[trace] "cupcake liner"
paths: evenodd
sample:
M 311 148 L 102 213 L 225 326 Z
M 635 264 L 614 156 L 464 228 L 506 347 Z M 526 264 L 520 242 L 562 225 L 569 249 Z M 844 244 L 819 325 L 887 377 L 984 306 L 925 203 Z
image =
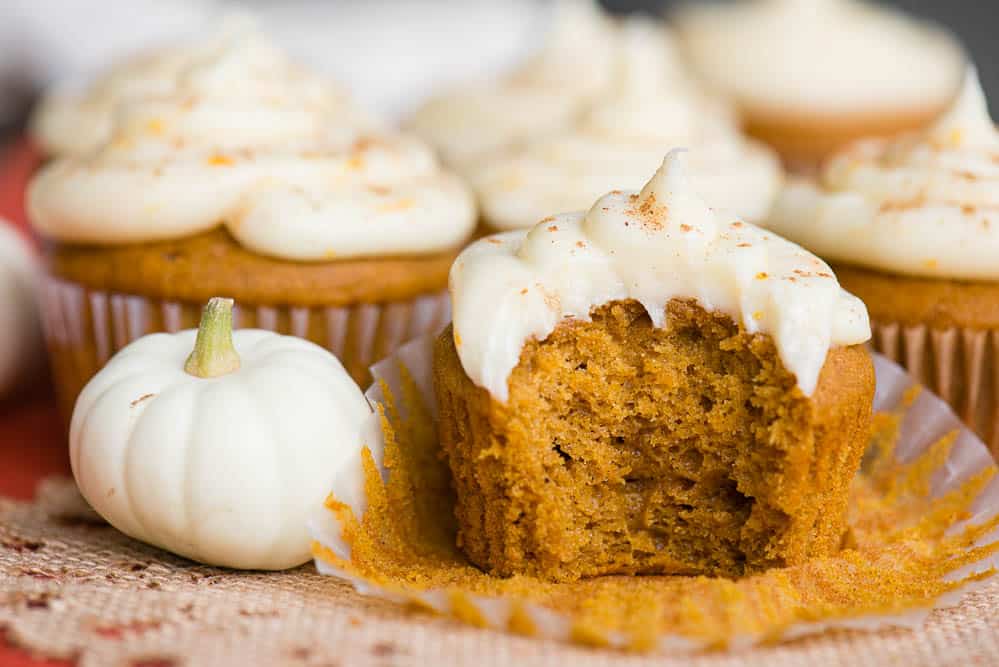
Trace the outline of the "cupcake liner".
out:
M 197 327 L 203 304 L 104 291 L 46 276 L 40 290 L 41 314 L 61 411 L 68 423 L 76 398 L 86 384 L 116 352 L 138 338 L 151 333 L 172 332 Z M 236 328 L 258 328 L 307 339 L 333 352 L 355 380 L 363 386 L 370 381 L 369 366 L 390 354 L 402 343 L 441 328 L 450 318 L 450 304 L 446 290 L 409 300 L 344 307 L 300 307 L 277 304 L 252 306 L 236 304 L 232 318 Z
M 905 326 L 897 323 L 874 322 L 872 344 L 875 350 L 906 368 L 913 377 L 950 404 L 961 419 L 978 434 L 994 454 L 999 454 L 999 330 L 960 328 L 937 329 L 926 325 Z
M 919 628 L 932 610 L 954 606 L 965 594 L 979 587 L 999 564 L 996 541 L 999 535 L 999 477 L 995 476 L 995 462 L 981 440 L 961 422 L 945 402 L 917 385 L 904 369 L 883 356 L 875 355 L 877 386 L 875 399 L 876 423 L 890 423 L 893 436 L 879 441 L 877 428 L 864 467 L 878 466 L 874 451 L 887 446 L 898 478 L 883 478 L 885 495 L 897 492 L 911 482 L 921 489 L 920 508 L 912 518 L 918 523 L 929 522 L 960 495 L 966 503 L 951 522 L 939 530 L 938 539 L 979 527 L 960 549 L 965 561 L 952 567 L 942 564 L 942 582 L 956 582 L 937 596 L 907 607 L 876 608 L 849 614 L 832 612 L 801 614 L 795 622 L 768 628 L 766 632 L 734 632 L 720 645 L 717 637 L 659 634 L 645 638 L 638 649 L 676 654 L 723 647 L 734 650 L 777 640 L 788 640 L 836 629 L 871 631 L 888 628 Z M 351 539 L 360 525 L 352 520 L 386 498 L 370 497 L 372 480 L 364 481 L 365 455 L 360 452 L 335 482 L 336 495 L 310 522 L 318 572 L 347 580 L 361 594 L 426 609 L 481 627 L 545 638 L 635 650 L 637 637 L 614 631 L 597 636 L 587 631 L 580 617 L 519 598 L 475 593 L 455 585 L 430 586 L 404 585 L 378 573 L 362 576 L 352 568 Z M 409 343 L 371 369 L 377 382 L 365 393 L 371 403 L 379 408 L 366 425 L 362 438 L 383 481 L 387 481 L 400 463 L 396 457 L 386 466 L 386 423 L 398 422 L 404 431 L 413 428 L 412 419 L 436 420 L 431 370 L 433 337 L 428 336 Z M 878 479 L 877 467 L 861 474 L 857 484 Z M 389 550 L 398 548 L 391 535 L 374 537 Z M 892 519 L 877 515 L 889 532 L 897 527 Z M 926 475 L 925 490 L 915 481 L 920 470 Z M 794 578 L 789 570 L 777 570 L 776 578 Z M 820 587 L 836 587 L 834 582 L 816 578 Z M 859 501 L 853 511 L 874 513 Z M 729 614 L 737 619 L 744 610 L 734 606 Z M 722 599 L 742 600 L 730 591 Z M 884 578 L 896 576 L 889 565 Z M 882 578 L 882 569 L 874 570 L 874 579 Z M 399 502 L 399 496 L 388 495 L 389 502 Z M 694 586 L 704 578 L 687 578 Z M 913 554 L 923 554 L 916 544 Z

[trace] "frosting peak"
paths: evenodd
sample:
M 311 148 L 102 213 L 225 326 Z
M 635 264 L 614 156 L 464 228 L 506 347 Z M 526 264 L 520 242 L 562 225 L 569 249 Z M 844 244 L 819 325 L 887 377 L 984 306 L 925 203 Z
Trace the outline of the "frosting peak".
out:
M 686 181 L 683 151 L 672 151 L 659 170 L 640 192 L 614 191 L 597 201 L 587 213 L 564 214 L 544 219 L 533 228 L 483 238 L 467 248 L 454 263 L 450 277 L 456 346 L 466 374 L 502 402 L 508 397 L 507 381 L 527 340 L 545 338 L 567 318 L 587 320 L 593 308 L 612 301 L 633 299 L 643 304 L 655 326 L 665 326 L 666 304 L 674 298 L 695 300 L 706 309 L 726 313 L 749 332 L 770 333 L 786 367 L 796 375 L 800 389 L 810 396 L 830 346 L 862 343 L 871 336 L 866 310 L 859 300 L 843 291 L 824 262 L 778 236 L 708 207 Z
M 973 147 L 983 148 L 999 146 L 999 134 L 989 114 L 988 105 L 985 94 L 978 77 L 976 67 L 970 66 L 967 71 L 961 93 L 953 105 L 927 132 L 929 139 L 945 146 L 968 148 Z
M 561 80 L 567 72 L 575 71 L 579 64 L 578 58 L 584 57 L 589 50 L 595 47 L 594 41 L 605 39 L 611 22 L 594 0 L 556 0 L 553 9 L 552 30 L 541 51 L 528 61 L 527 65 L 515 74 L 513 80 L 521 82 L 531 80 L 539 82 L 548 80 L 557 83 L 565 83 Z M 600 82 L 592 79 L 590 85 L 598 86 Z M 586 85 L 585 80 L 581 84 Z
M 408 120 L 409 127 L 432 142 L 441 152 L 446 162 L 453 165 L 465 164 L 520 142 L 548 134 L 562 128 L 582 112 L 590 101 L 609 86 L 614 74 L 617 43 L 617 24 L 604 13 L 595 0 L 559 0 L 553 7 L 552 24 L 541 50 L 513 71 L 495 81 L 475 82 L 455 89 L 429 101 Z
M 796 182 L 787 187 L 778 199 L 767 226 L 832 260 L 910 275 L 971 280 L 999 281 L 999 139 L 999 134 L 989 117 L 986 102 L 974 69 L 968 71 L 963 92 L 949 111 L 925 132 L 892 139 L 867 140 L 850 147 L 829 160 L 818 183 Z
M 473 197 L 455 177 L 441 170 L 429 147 L 413 138 L 381 130 L 321 78 L 299 68 L 252 26 L 243 23 L 225 28 L 220 37 L 137 63 L 136 81 L 142 80 L 142 72 L 156 71 L 155 85 L 131 87 L 127 94 L 93 92 L 102 105 L 112 100 L 117 113 L 105 115 L 113 120 L 96 147 L 55 160 L 42 169 L 31 184 L 28 198 L 32 222 L 44 235 L 66 242 L 108 244 L 153 242 L 196 234 L 224 225 L 239 243 L 258 253 L 295 261 L 321 261 L 339 258 L 440 252 L 461 244 L 475 226 Z
M 698 232 L 715 238 L 715 217 L 713 212 L 704 201 L 691 187 L 688 180 L 687 149 L 675 149 L 666 156 L 661 166 L 637 196 L 638 210 L 646 216 L 658 218 L 655 224 L 665 224 L 674 218 L 682 220 L 688 226 L 696 226 Z

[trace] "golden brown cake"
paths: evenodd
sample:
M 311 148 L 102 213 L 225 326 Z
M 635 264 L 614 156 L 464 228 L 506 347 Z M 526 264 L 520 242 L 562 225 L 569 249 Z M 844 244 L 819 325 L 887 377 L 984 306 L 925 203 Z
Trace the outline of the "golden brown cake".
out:
M 480 239 L 458 256 L 450 276 L 454 324 L 436 342 L 434 365 L 442 447 L 453 476 L 460 546 L 473 563 L 498 575 L 529 574 L 559 581 L 606 574 L 674 573 L 737 576 L 834 552 L 842 542 L 848 491 L 867 440 L 874 386 L 873 366 L 862 344 L 871 335 L 863 304 L 842 290 L 826 264 L 776 235 L 709 208 L 691 191 L 683 176 L 681 153 L 674 152 L 641 193 L 611 192 L 585 213 L 557 215 L 528 230 Z
M 662 573 L 737 576 L 836 552 L 844 534 L 847 495 L 866 443 L 874 386 L 873 368 L 868 353 L 859 346 L 831 350 L 812 398 L 804 396 L 780 361 L 771 338 L 742 331 L 730 317 L 708 312 L 691 301 L 670 301 L 665 329 L 654 328 L 643 306 L 633 301 L 609 303 L 593 311 L 592 322 L 563 322 L 545 341 L 528 343 L 510 377 L 510 399 L 503 405 L 471 382 L 462 369 L 450 329 L 439 338 L 435 351 L 435 376 L 440 408 L 441 443 L 455 479 L 461 548 L 476 565 L 500 575 L 523 573 L 559 580 L 604 574 Z
M 43 292 L 44 318 L 60 399 L 67 417 L 81 388 L 117 350 L 144 334 L 195 327 L 202 303 L 214 295 L 236 299 L 236 326 L 263 328 L 306 338 L 334 352 L 358 383 L 368 382 L 368 367 L 411 338 L 437 331 L 448 319 L 446 287 L 448 265 L 474 230 L 476 215 L 472 194 L 455 176 L 442 169 L 428 146 L 416 138 L 388 131 L 359 112 L 333 85 L 293 64 L 253 26 L 236 21 L 211 40 L 165 50 L 124 65 L 78 96 L 53 96 L 45 105 L 38 127 L 55 131 L 85 125 L 91 129 L 78 147 L 65 143 L 66 132 L 50 134 L 46 145 L 58 155 L 38 171 L 28 190 L 29 219 L 46 243 L 49 270 Z
M 988 113 L 985 97 L 973 71 L 968 74 L 963 93 L 950 110 L 926 130 L 890 140 L 869 140 L 850 145 L 829 160 L 814 182 L 803 180 L 791 183 L 780 196 L 766 226 L 832 261 L 844 286 L 865 300 L 872 316 L 874 349 L 905 366 L 914 377 L 944 398 L 995 452 L 999 452 L 999 253 L 999 186 L 994 165 L 999 161 L 999 135 Z
M 943 103 L 923 109 L 874 113 L 796 112 L 783 109 L 746 108 L 742 112 L 746 133 L 774 148 L 783 158 L 791 173 L 808 173 L 820 167 L 823 160 L 850 143 L 873 136 L 890 137 L 927 127 L 946 109 Z

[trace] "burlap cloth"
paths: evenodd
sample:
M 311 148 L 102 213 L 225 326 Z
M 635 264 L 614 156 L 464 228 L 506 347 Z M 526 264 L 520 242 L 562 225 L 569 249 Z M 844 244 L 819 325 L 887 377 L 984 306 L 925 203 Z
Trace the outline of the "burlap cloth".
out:
M 339 665 L 504 665 L 529 666 L 666 665 L 728 666 L 733 665 L 884 666 L 999 665 L 999 581 L 966 596 L 958 607 L 934 613 L 921 631 L 894 630 L 880 633 L 839 632 L 737 654 L 706 654 L 694 657 L 637 656 L 528 639 L 474 628 L 357 595 L 347 584 L 317 574 L 311 564 L 289 573 L 240 573 L 200 566 L 136 542 L 90 516 L 71 483 L 50 481 L 43 484 L 38 501 L 29 504 L 0 499 L 0 625 L 11 642 L 46 657 L 76 658 L 79 665 Z

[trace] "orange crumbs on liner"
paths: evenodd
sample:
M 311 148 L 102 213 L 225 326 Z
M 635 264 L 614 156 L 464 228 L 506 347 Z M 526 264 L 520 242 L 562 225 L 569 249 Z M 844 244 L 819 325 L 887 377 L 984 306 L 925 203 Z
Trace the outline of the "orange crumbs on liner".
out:
M 851 493 L 850 539 L 842 553 L 734 581 L 719 578 L 668 576 L 604 577 L 559 584 L 524 577 L 495 578 L 470 565 L 457 548 L 450 475 L 439 453 L 430 413 L 408 371 L 403 367 L 402 394 L 398 401 L 383 383 L 386 401 L 381 413 L 385 439 L 385 468 L 390 472 L 386 483 L 367 449 L 363 450 L 368 509 L 359 520 L 349 508 L 330 496 L 325 506 L 341 520 L 344 538 L 351 547 L 351 560 L 347 562 L 319 544 L 312 545 L 317 559 L 428 608 L 420 597 L 422 591 L 439 590 L 446 594 L 456 619 L 478 626 L 488 625 L 487 617 L 475 602 L 478 596 L 509 599 L 512 613 L 502 629 L 526 635 L 539 634 L 528 608 L 544 607 L 568 617 L 574 642 L 603 647 L 614 634 L 623 636 L 630 651 L 649 651 L 665 636 L 682 637 L 708 648 L 724 648 L 736 637 L 774 641 L 792 625 L 879 614 L 896 614 L 929 607 L 942 595 L 992 574 L 987 571 L 949 582 L 950 574 L 999 550 L 999 543 L 974 546 L 999 524 L 999 518 L 954 530 L 954 526 L 968 517 L 972 504 L 997 471 L 990 465 L 940 499 L 929 497 L 930 480 L 946 459 L 954 438 L 944 437 L 914 460 L 903 464 L 894 457 L 903 410 L 915 399 L 916 391 L 906 392 L 909 403 L 896 413 L 875 415 L 871 448 Z

